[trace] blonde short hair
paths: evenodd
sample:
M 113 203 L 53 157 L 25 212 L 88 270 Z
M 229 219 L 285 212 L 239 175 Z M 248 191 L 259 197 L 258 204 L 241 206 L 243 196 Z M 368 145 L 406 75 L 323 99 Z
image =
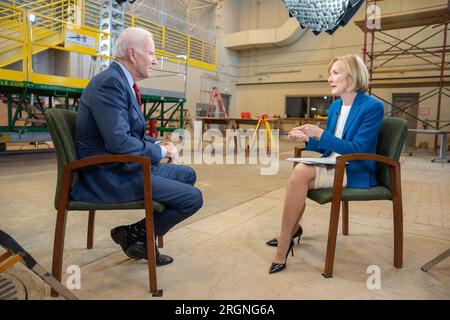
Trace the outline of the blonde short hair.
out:
M 369 73 L 367 68 L 360 56 L 354 54 L 350 54 L 344 56 L 336 57 L 331 60 L 328 67 L 328 72 L 330 73 L 331 68 L 333 64 L 337 61 L 341 61 L 344 65 L 350 77 L 350 89 L 356 91 L 367 91 L 369 82 Z

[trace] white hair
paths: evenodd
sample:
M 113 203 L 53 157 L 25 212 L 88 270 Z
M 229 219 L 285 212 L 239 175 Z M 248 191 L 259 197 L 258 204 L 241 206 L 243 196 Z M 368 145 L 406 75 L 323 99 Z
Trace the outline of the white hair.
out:
M 149 37 L 149 38 L 153 39 L 152 33 L 144 29 L 134 27 L 130 27 L 125 29 L 119 36 L 115 44 L 113 55 L 114 59 L 118 58 L 122 59 L 126 57 L 128 48 L 134 48 L 140 46 L 144 43 L 145 39 Z

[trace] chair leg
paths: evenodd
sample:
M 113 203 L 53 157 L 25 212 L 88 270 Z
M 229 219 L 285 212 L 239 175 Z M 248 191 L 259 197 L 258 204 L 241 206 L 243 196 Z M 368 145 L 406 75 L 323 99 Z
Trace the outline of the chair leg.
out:
M 152 293 L 154 297 L 155 296 L 162 296 L 162 290 L 160 290 L 161 294 L 158 292 L 157 285 L 156 263 L 156 253 L 154 244 L 154 240 L 150 239 L 154 236 L 151 232 L 147 232 L 147 249 L 149 280 L 150 293 Z
M 157 237 L 158 241 L 158 248 L 163 248 L 164 244 L 163 240 L 163 236 L 159 236 Z
M 402 204 L 401 193 L 399 197 L 394 197 L 393 204 L 393 212 L 394 234 L 394 266 L 397 268 L 402 268 L 403 264 L 403 215 Z
M 400 166 L 391 169 L 391 181 L 393 194 L 392 199 L 393 205 L 393 209 L 394 249 L 394 266 L 397 268 L 402 268 L 403 262 L 403 213 L 402 204 L 401 181 L 401 177 Z
M 88 223 L 87 240 L 87 249 L 91 249 L 93 248 L 94 236 L 95 218 L 95 210 L 90 210 L 89 213 Z
M 349 222 L 348 209 L 349 209 L 348 205 L 348 201 L 342 201 L 342 231 L 343 235 L 347 236 L 349 233 Z
M 339 220 L 340 204 L 340 200 L 332 202 L 330 214 L 329 231 L 327 245 L 326 258 L 324 271 L 322 274 L 326 279 L 332 277 L 333 271 L 334 259 L 335 251 Z
M 145 209 L 146 227 L 147 255 L 149 278 L 149 283 L 150 293 L 155 297 L 161 297 L 163 294 L 163 290 L 158 290 L 157 285 L 156 260 L 155 237 L 154 229 L 153 212 L 153 207 L 151 201 L 148 201 L 148 199 L 144 199 L 145 203 L 146 211 Z
M 151 169 L 150 163 L 147 165 L 142 165 L 143 169 L 144 183 L 144 193 L 145 215 L 146 232 L 147 250 L 147 255 L 149 278 L 149 287 L 153 297 L 161 297 L 163 293 L 163 290 L 157 290 L 156 257 L 155 238 L 154 223 L 154 215 L 152 199 Z
M 55 233 L 53 253 L 52 270 L 52 274 L 57 280 L 61 282 L 62 274 L 63 251 L 64 247 L 65 230 L 66 226 L 67 210 L 58 210 L 57 215 Z M 55 297 L 59 295 L 53 288 L 50 295 Z

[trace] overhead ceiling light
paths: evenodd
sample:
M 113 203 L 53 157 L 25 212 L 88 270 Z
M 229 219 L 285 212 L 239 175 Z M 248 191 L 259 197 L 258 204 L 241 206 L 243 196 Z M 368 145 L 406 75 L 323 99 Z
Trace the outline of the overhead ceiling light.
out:
M 318 35 L 322 31 L 332 34 L 336 31 L 339 26 L 345 26 L 357 11 L 363 2 L 363 0 L 282 0 L 288 9 L 291 16 L 295 17 L 299 21 L 302 28 L 310 28 L 315 35 Z
M 36 15 L 34 14 L 29 14 L 29 20 L 33 25 L 36 21 Z

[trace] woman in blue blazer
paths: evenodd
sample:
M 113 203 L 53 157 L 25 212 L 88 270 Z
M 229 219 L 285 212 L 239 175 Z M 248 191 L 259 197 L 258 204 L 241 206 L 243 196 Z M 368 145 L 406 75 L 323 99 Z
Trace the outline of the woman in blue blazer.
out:
M 368 88 L 368 70 L 361 58 L 353 54 L 332 59 L 328 69 L 331 94 L 341 97 L 333 102 L 329 108 L 327 121 L 325 130 L 313 125 L 309 124 L 294 128 L 288 135 L 292 140 L 306 143 L 306 150 L 314 151 L 322 153 L 324 157 L 334 157 L 341 155 L 355 153 L 376 153 L 377 139 L 384 115 L 384 107 L 381 102 L 365 93 Z M 302 235 L 302 228 L 298 223 L 303 214 L 308 190 L 333 187 L 334 171 L 334 165 L 311 165 L 300 163 L 295 168 L 290 177 L 283 210 L 281 230 L 278 238 L 268 241 L 268 245 L 277 246 L 277 251 L 269 272 L 274 273 L 285 269 L 287 256 L 294 244 L 293 239 Z M 346 167 L 344 178 L 344 187 L 357 188 L 368 188 L 376 185 L 376 163 L 372 161 L 352 161 Z

